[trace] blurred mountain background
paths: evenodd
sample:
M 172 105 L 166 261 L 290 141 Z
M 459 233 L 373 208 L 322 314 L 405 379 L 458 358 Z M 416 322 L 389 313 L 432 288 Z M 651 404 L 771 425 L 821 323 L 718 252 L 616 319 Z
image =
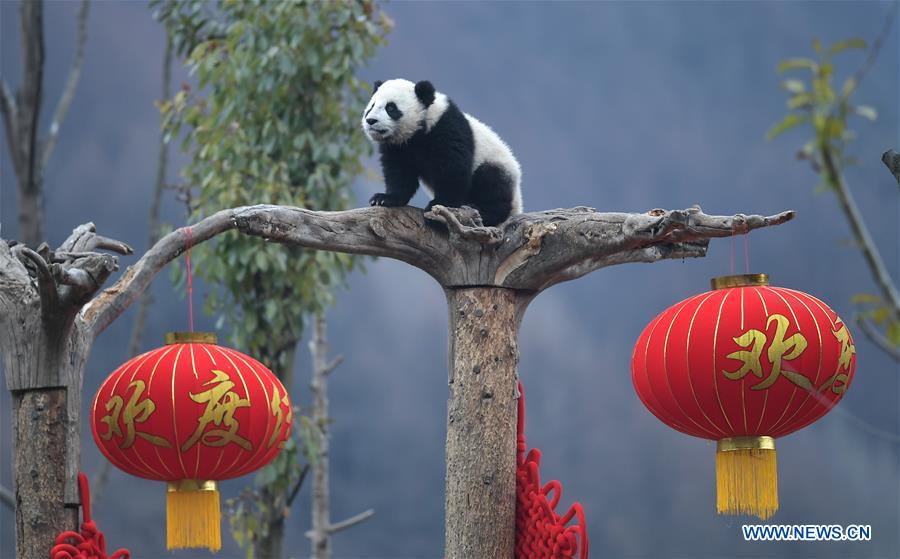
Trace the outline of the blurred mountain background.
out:
M 429 79 L 466 111 L 492 126 L 510 145 L 523 166 L 525 211 L 588 205 L 606 212 L 701 206 L 709 214 L 799 212 L 791 224 L 754 233 L 749 240 L 751 270 L 769 273 L 773 284 L 802 290 L 822 299 L 849 321 L 852 295 L 876 290 L 833 195 L 812 193 L 819 178 L 793 155 L 812 133 L 798 129 L 768 143 L 764 133 L 786 113 L 775 65 L 784 58 L 811 55 L 813 37 L 826 44 L 857 35 L 871 41 L 882 28 L 890 2 L 722 2 L 436 3 L 410 2 L 385 5 L 396 26 L 363 77 Z M 731 242 L 714 240 L 705 259 L 612 267 L 549 290 L 532 304 L 522 324 L 520 373 L 528 396 L 527 439 L 544 452 L 542 476 L 563 481 L 562 511 L 575 499 L 585 506 L 593 558 L 744 557 L 803 558 L 900 557 L 899 377 L 897 365 L 855 331 L 858 363 L 854 383 L 839 407 L 813 426 L 778 441 L 781 509 L 772 521 L 785 524 L 871 524 L 871 542 L 746 543 L 739 534 L 744 519 L 714 514 L 714 444 L 675 433 L 646 412 L 632 389 L 629 368 L 632 345 L 645 324 L 669 305 L 708 288 L 708 278 L 729 273 Z M 367 274 L 354 274 L 329 316 L 331 347 L 347 359 L 331 378 L 332 432 L 332 517 L 338 520 L 373 506 L 375 517 L 333 539 L 335 559 L 440 558 L 443 550 L 443 453 L 446 408 L 447 314 L 442 291 L 427 275 L 396 261 L 370 261 Z M 98 2 L 91 7 L 83 77 L 46 176 L 47 240 L 55 247 L 80 222 L 94 221 L 102 235 L 130 242 L 142 254 L 159 138 L 158 98 L 165 33 L 142 2 Z M 899 278 L 898 187 L 880 162 L 881 152 L 898 146 L 900 36 L 896 22 L 881 53 L 856 94 L 856 101 L 878 108 L 878 121 L 854 120 L 859 137 L 849 148 L 863 163 L 845 173 L 891 272 Z M 136 559 L 209 556 L 208 551 L 166 553 L 164 539 L 164 486 L 115 471 L 94 514 L 111 550 L 127 545 Z M 77 3 L 54 1 L 46 4 L 46 100 L 58 98 L 73 52 Z M 85 407 L 106 375 L 124 360 L 133 309 L 98 339 L 85 374 Z M 161 344 L 164 332 L 185 327 L 186 303 L 164 273 L 157 277 L 144 350 Z M 0 2 L 0 73 L 16 87 L 19 71 L 17 2 Z M 0 220 L 3 238 L 17 238 L 15 181 L 5 146 L 0 161 Z M 287 546 L 291 557 L 308 556 L 308 485 L 292 509 Z M 0 392 L 0 484 L 10 487 L 10 395 Z M 360 206 L 382 186 L 375 157 L 366 164 L 378 178 L 360 178 L 353 187 Z M 13 518 L 0 507 L 0 558 L 14 556 Z M 308 356 L 303 344 L 292 398 L 308 403 Z M 84 426 L 83 470 L 94 473 L 103 459 Z M 183 225 L 184 207 L 168 194 L 163 218 L 175 226 Z M 837 82 L 864 63 L 864 52 L 843 54 Z M 221 558 L 242 556 L 224 533 Z M 173 148 L 170 183 L 186 159 Z M 235 495 L 248 479 L 224 483 L 224 497 Z M 743 237 L 734 242 L 738 272 L 743 271 Z M 212 329 L 213 319 L 203 316 L 199 325 Z M 120 258 L 122 271 L 137 258 Z M 180 67 L 174 83 L 189 79 Z M 428 203 L 421 193 L 412 204 Z

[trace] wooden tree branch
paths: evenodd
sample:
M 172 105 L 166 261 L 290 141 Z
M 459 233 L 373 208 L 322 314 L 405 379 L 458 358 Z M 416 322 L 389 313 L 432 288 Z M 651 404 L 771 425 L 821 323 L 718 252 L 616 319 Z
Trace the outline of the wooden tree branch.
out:
M 712 216 L 704 214 L 699 207 L 675 211 L 654 210 L 645 214 L 601 213 L 588 207 L 523 214 L 512 218 L 499 229 L 482 227 L 479 222 L 465 223 L 472 210 L 435 206 L 427 214 L 415 208 L 367 208 L 338 212 L 315 212 L 303 209 L 274 206 L 256 206 L 235 210 L 234 218 L 239 231 L 274 241 L 310 248 L 396 258 L 424 270 L 445 287 L 478 285 L 537 291 L 610 264 L 704 255 L 707 239 L 728 236 L 786 222 L 793 218 L 793 211 L 767 217 L 754 215 Z M 434 224 L 449 225 L 449 231 Z M 448 212 L 457 218 L 448 220 Z
M 366 520 L 374 515 L 374 509 L 368 509 L 347 519 L 330 525 L 325 529 L 329 536 L 349 528 Z M 308 530 L 305 534 L 306 537 L 311 538 L 315 537 L 315 532 L 312 530 Z
M 63 92 L 60 98 L 50 126 L 48 135 L 41 151 L 41 157 L 40 168 L 42 173 L 46 166 L 58 139 L 60 128 L 69 109 L 79 82 L 84 60 L 84 52 L 87 35 L 87 20 L 89 9 L 89 0 L 82 0 L 77 18 L 78 32 L 74 57 Z
M 428 223 L 427 214 L 420 209 L 371 207 L 337 212 L 319 212 L 295 207 L 260 205 L 219 211 L 192 226 L 192 243 L 196 245 L 234 227 L 244 233 L 277 242 L 315 249 L 393 258 L 423 269 L 446 287 L 465 285 L 492 285 L 524 290 L 539 290 L 615 263 L 703 256 L 708 238 L 729 236 L 789 221 L 795 215 L 790 211 L 767 217 L 754 215 L 708 216 L 697 207 L 678 211 L 655 210 L 648 214 L 600 213 L 588 208 L 522 214 L 507 222 L 501 231 L 466 238 L 467 230 L 482 227 L 461 225 L 455 235 Z M 84 307 L 82 314 L 96 336 L 101 332 L 143 292 L 163 266 L 184 252 L 187 239 L 183 228 L 164 236 L 116 282 Z M 460 212 L 464 217 L 466 209 L 446 209 L 436 205 L 432 212 Z M 502 242 L 486 245 L 481 241 L 502 234 Z M 480 253 L 473 266 L 469 254 Z
M 645 214 L 603 213 L 586 208 L 522 214 L 495 228 L 484 227 L 476 213 L 467 208 L 368 208 L 337 212 L 320 212 L 281 206 L 255 206 L 223 210 L 191 226 L 191 242 L 196 245 L 231 229 L 277 242 L 315 249 L 389 257 L 418 266 L 440 282 L 447 294 L 451 316 L 451 395 L 448 412 L 447 481 L 447 559 L 505 556 L 513 541 L 516 329 L 527 303 L 542 289 L 612 264 L 705 255 L 708 240 L 785 222 L 793 217 L 792 211 L 770 216 L 708 216 L 698 208 L 674 211 L 654 210 Z M 81 388 L 84 366 L 94 339 L 146 289 L 157 272 L 185 250 L 188 237 L 184 227 L 160 239 L 110 288 L 97 292 L 118 264 L 116 258 L 99 250 L 130 254 L 129 246 L 97 234 L 92 223 L 79 226 L 55 252 L 44 245 L 33 251 L 15 243 L 0 242 L 0 341 L 9 389 L 14 392 L 16 456 L 22 468 L 44 468 L 36 483 L 28 476 L 16 476 L 16 494 L 50 524 L 17 511 L 16 522 L 21 534 L 18 558 L 34 557 L 62 526 L 74 529 L 80 429 Z M 45 460 L 60 448 L 66 449 L 64 462 Z M 322 361 L 322 372 L 337 365 Z M 485 525 L 500 531 L 488 536 Z
M 164 266 L 184 252 L 187 241 L 186 228 L 181 228 L 168 234 L 157 242 L 114 284 L 105 290 L 82 309 L 81 315 L 95 337 L 131 305 L 130 304 L 148 287 L 155 276 Z M 204 219 L 191 227 L 191 243 L 196 245 L 234 227 L 233 217 L 234 209 L 221 211 Z
M 328 533 L 332 535 L 356 525 L 368 519 L 373 516 L 375 512 L 374 509 L 368 509 L 360 513 L 337 523 L 331 524 L 328 528 Z

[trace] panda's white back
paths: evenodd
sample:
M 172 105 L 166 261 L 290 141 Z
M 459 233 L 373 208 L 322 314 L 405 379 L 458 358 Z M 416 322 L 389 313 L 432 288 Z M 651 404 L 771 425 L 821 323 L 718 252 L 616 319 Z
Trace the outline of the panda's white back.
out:
M 498 165 L 509 173 L 513 180 L 514 185 L 513 192 L 512 211 L 513 215 L 522 213 L 521 180 L 521 167 L 508 146 L 490 127 L 467 113 L 463 113 L 473 131 L 474 143 L 473 172 L 484 162 L 488 162 Z

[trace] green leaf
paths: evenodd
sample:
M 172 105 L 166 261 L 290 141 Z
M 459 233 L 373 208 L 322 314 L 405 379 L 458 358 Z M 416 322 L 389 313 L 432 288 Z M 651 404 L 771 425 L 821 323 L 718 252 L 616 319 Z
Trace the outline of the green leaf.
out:
M 841 90 L 841 96 L 845 99 L 849 97 L 851 93 L 856 89 L 857 83 L 856 78 L 851 76 L 845 80 Z
M 789 70 L 798 69 L 808 69 L 815 72 L 817 68 L 817 64 L 814 60 L 806 58 L 793 58 L 782 61 L 777 65 L 777 73 L 783 73 Z
M 829 48 L 829 54 L 837 54 L 848 49 L 866 49 L 867 45 L 865 40 L 861 38 L 852 38 L 835 43 Z
M 854 108 L 855 113 L 874 122 L 877 118 L 877 113 L 876 109 L 870 106 L 863 105 L 859 105 Z
M 813 103 L 813 97 L 808 93 L 799 93 L 793 96 L 788 100 L 787 105 L 788 109 L 794 109 L 811 107 Z
M 822 50 L 821 41 L 817 38 L 815 39 L 814 39 L 812 43 L 812 47 L 817 54 L 820 54 Z
M 896 347 L 900 347 L 900 322 L 896 321 L 891 321 L 888 327 L 886 332 L 886 336 L 889 342 Z
M 872 294 L 863 293 L 859 293 L 855 294 L 851 297 L 851 302 L 855 304 L 880 304 L 884 302 L 882 298 Z
M 801 93 L 805 91 L 805 85 L 803 81 L 796 79 L 787 79 L 782 81 L 781 86 L 786 90 L 792 93 Z
M 775 138 L 788 130 L 806 122 L 810 119 L 805 116 L 798 115 L 794 113 L 790 113 L 783 118 L 780 122 L 772 127 L 767 133 L 767 140 L 771 140 Z

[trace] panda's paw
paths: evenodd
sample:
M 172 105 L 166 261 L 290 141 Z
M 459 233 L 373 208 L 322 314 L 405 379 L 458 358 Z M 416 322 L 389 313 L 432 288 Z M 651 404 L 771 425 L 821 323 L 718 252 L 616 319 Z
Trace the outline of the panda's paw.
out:
M 377 193 L 370 198 L 369 204 L 373 206 L 396 207 L 405 205 L 405 202 L 395 196 L 385 193 Z

